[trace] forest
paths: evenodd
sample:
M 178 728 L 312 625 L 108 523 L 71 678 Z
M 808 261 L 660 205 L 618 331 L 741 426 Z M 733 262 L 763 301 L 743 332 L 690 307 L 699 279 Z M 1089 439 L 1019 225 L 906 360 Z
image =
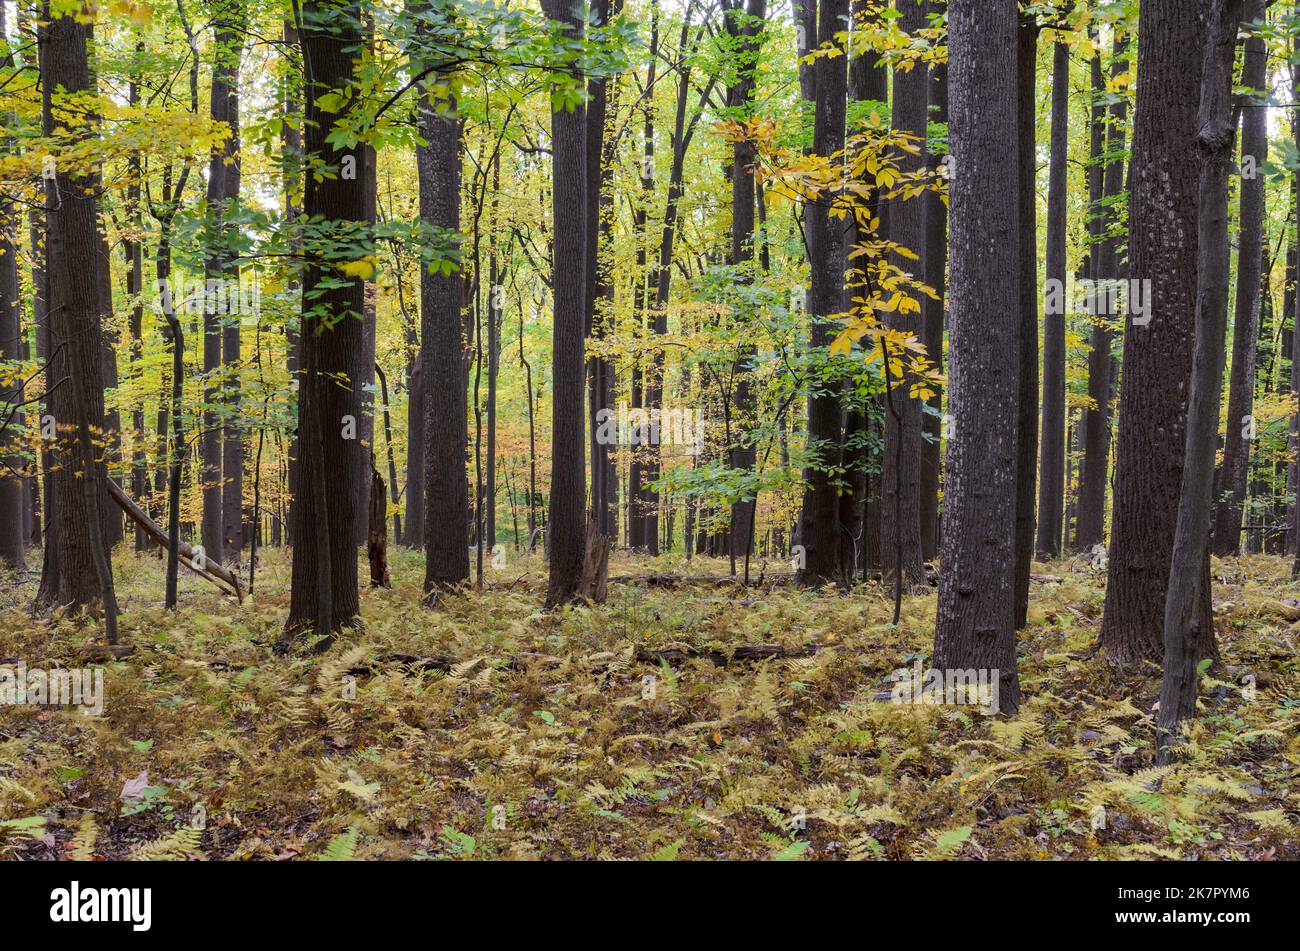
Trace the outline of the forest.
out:
M 45 860 L 670 860 L 1300 859 L 1300 237 L 1300 2 L 1272 0 L 0 0 L 0 859 Z

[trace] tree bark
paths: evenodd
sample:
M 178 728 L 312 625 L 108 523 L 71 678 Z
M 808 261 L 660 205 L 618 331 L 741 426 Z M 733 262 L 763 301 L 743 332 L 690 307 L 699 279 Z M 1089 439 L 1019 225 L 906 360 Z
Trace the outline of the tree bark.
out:
M 1066 358 L 1065 325 L 1067 307 L 1062 293 L 1060 308 L 1046 307 L 1044 317 L 1042 405 L 1037 549 L 1040 559 L 1058 558 L 1062 551 L 1062 531 L 1065 477 L 1065 380 Z M 1052 107 L 1046 248 L 1046 278 L 1064 290 L 1066 280 L 1067 174 L 1069 126 L 1069 47 L 1058 41 L 1053 47 Z
M 1017 490 L 1016 525 L 1015 625 L 1018 630 L 1026 624 L 1034 539 L 1038 412 L 1038 323 L 1036 195 L 1036 67 L 1038 26 L 1032 14 L 1021 17 L 1018 33 L 1018 143 L 1020 236 L 1019 245 L 1020 343 L 1019 351 L 1016 484 Z
M 285 633 L 290 635 L 310 629 L 327 647 L 338 629 L 355 624 L 359 614 L 357 540 L 357 498 L 348 481 L 357 470 L 361 444 L 349 430 L 346 417 L 359 418 L 361 399 L 351 383 L 361 376 L 358 362 L 363 353 L 362 324 L 365 285 L 358 277 L 339 279 L 337 240 L 362 241 L 366 234 L 365 195 L 367 177 L 375 174 L 363 148 L 346 149 L 326 141 L 342 114 L 322 111 L 319 99 L 328 92 L 346 90 L 356 79 L 357 53 L 364 41 L 359 2 L 330 7 L 314 0 L 304 5 L 300 40 L 305 68 L 305 155 L 335 171 L 333 177 L 306 176 L 303 215 L 308 222 L 321 222 L 331 233 L 304 243 L 303 308 L 300 341 L 302 376 L 299 390 L 298 427 L 300 433 L 298 491 L 293 500 L 292 533 L 294 547 L 290 607 Z
M 1132 280 L 1151 281 L 1143 296 L 1149 309 L 1139 325 L 1131 309 L 1124 344 L 1111 540 L 1100 646 L 1116 662 L 1161 659 L 1163 622 L 1183 468 L 1186 428 L 1186 397 L 1191 379 L 1197 285 L 1197 185 L 1200 161 L 1190 144 L 1196 142 L 1204 41 L 1203 16 L 1191 14 L 1183 0 L 1147 0 L 1140 9 L 1136 99 L 1129 211 L 1129 273 Z
M 578 592 L 584 558 L 585 476 L 583 422 L 585 312 L 584 303 L 586 172 L 585 114 L 582 107 L 552 109 L 553 171 L 552 219 L 553 255 L 553 401 L 550 510 L 547 530 L 549 577 L 546 604 L 549 609 L 572 600 Z M 584 11 L 566 0 L 543 0 L 543 13 L 561 25 L 571 41 L 582 42 Z M 582 76 L 574 71 L 573 80 L 580 81 Z
M 1228 216 L 1228 184 L 1235 133 L 1232 94 L 1234 53 L 1243 0 L 1208 0 L 1206 18 L 1209 31 L 1205 41 L 1197 145 L 1201 160 L 1198 200 L 1198 257 L 1193 364 L 1186 418 L 1186 439 L 1176 523 L 1164 610 L 1164 659 L 1158 723 L 1159 760 L 1167 762 L 1169 746 L 1176 741 L 1180 722 L 1195 714 L 1199 661 L 1217 656 L 1203 647 L 1214 638 L 1212 615 L 1202 610 L 1208 573 L 1202 570 L 1207 564 L 1224 355 L 1224 339 L 1229 289 Z
M 821 458 L 821 463 L 805 469 L 805 486 L 798 538 L 804 549 L 804 562 L 799 571 L 800 583 L 815 586 L 839 580 L 838 496 L 826 468 L 838 457 L 842 438 L 839 390 L 815 384 L 808 397 L 807 438 Z M 809 312 L 812 324 L 809 344 L 825 352 L 834 336 L 832 316 L 845 310 L 845 237 L 843 220 L 832 217 L 825 201 L 808 204 L 805 209 L 810 271 Z M 846 56 L 818 56 L 813 71 L 815 92 L 814 153 L 828 158 L 844 149 L 847 79 Z M 814 48 L 828 44 L 838 46 L 837 34 L 841 34 L 849 0 L 819 0 Z
M 949 408 L 955 422 L 948 439 L 938 604 L 933 663 L 937 669 L 980 668 L 998 671 L 998 704 L 1004 712 L 1017 710 L 1020 695 L 1015 660 L 1015 524 L 1005 516 L 1015 510 L 1018 379 L 1006 369 L 1019 363 L 1021 294 L 1017 282 L 987 279 L 989 274 L 1017 274 L 1020 260 L 1019 178 L 1015 162 L 1006 161 L 1007 143 L 1018 141 L 1017 66 L 1013 58 L 989 55 L 989 51 L 1016 48 L 1018 17 L 1015 0 L 951 0 L 949 7 L 950 148 L 955 160 L 950 187 L 950 333 Z
M 921 530 L 920 472 L 922 460 L 922 400 L 909 396 L 907 381 L 895 386 L 891 399 L 895 405 L 885 415 L 885 449 L 883 458 L 881 523 L 884 578 L 896 580 L 900 571 L 905 586 L 928 587 L 923 561 Z M 901 154 L 897 169 L 904 175 L 924 169 L 929 86 L 927 69 L 919 62 L 909 70 L 894 69 L 892 123 L 895 130 L 917 137 L 922 155 Z M 923 198 L 892 202 L 889 238 L 918 256 L 916 262 L 897 255 L 892 264 L 925 279 L 926 204 Z M 898 0 L 898 29 L 912 35 L 929 25 L 926 0 Z M 900 306 L 888 315 L 889 329 L 912 334 L 923 340 L 925 332 L 922 307 L 919 302 L 914 313 L 904 313 Z
M 1236 301 L 1225 445 L 1213 532 L 1213 552 L 1220 557 L 1239 554 L 1243 511 L 1251 446 L 1255 434 L 1253 403 L 1261 296 L 1262 238 L 1265 210 L 1265 182 L 1259 167 L 1267 158 L 1267 53 L 1263 37 L 1253 35 L 1246 41 L 1242 85 L 1260 92 L 1246 101 L 1242 110 L 1242 167 Z M 1265 0 L 1249 0 L 1243 17 L 1247 23 L 1263 20 L 1266 9 Z

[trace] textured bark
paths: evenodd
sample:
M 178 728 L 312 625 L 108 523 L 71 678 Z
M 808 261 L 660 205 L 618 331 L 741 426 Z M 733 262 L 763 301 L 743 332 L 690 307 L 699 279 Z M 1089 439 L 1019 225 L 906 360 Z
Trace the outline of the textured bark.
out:
M 1209 29 L 1205 42 L 1197 144 L 1201 160 L 1198 199 L 1198 258 L 1193 365 L 1186 419 L 1186 438 L 1181 486 L 1164 613 L 1164 662 L 1158 721 L 1161 752 L 1174 740 L 1181 721 L 1195 714 L 1198 661 L 1218 655 L 1204 650 L 1207 639 L 1212 647 L 1214 636 L 1212 614 L 1201 610 L 1208 578 L 1209 536 L 1224 357 L 1224 336 L 1229 293 L 1228 184 L 1235 133 L 1232 95 L 1234 52 L 1243 0 L 1209 0 L 1206 18 Z
M 1019 350 L 1016 485 L 1016 534 L 1015 625 L 1018 630 L 1026 624 L 1034 539 L 1038 412 L 1038 314 L 1036 216 L 1036 157 L 1035 98 L 1037 41 L 1038 27 L 1032 16 L 1022 16 L 1018 30 L 1018 150 L 1020 237 L 1019 243 L 1020 343 Z
M 1204 35 L 1201 14 L 1191 15 L 1183 0 L 1146 0 L 1140 11 L 1137 81 L 1129 212 L 1130 277 L 1151 282 L 1149 323 L 1137 326 L 1130 315 L 1124 341 L 1112 528 L 1100 645 L 1113 660 L 1161 659 L 1163 652 L 1161 635 L 1182 473 L 1186 422 L 1186 402 L 1191 374 L 1197 280 L 1197 186 L 1200 162 L 1193 144 L 1197 135 Z
M 998 701 L 1002 711 L 1015 711 L 1019 702 L 1014 625 L 1015 525 L 1007 515 L 1014 510 L 1018 380 L 1006 368 L 1018 364 L 1020 335 L 1020 296 L 1017 282 L 987 279 L 989 274 L 1015 274 L 1019 266 L 1019 184 L 1016 163 L 1006 160 L 1007 143 L 1017 141 L 1017 70 L 1014 58 L 988 55 L 990 50 L 1011 50 L 1017 42 L 1017 10 L 1014 0 L 951 0 L 949 7 L 950 144 L 957 161 L 950 185 L 950 286 L 949 407 L 955 423 L 947 444 L 939 590 L 933 664 L 937 669 L 980 668 L 998 671 Z
M 421 367 L 417 374 L 420 393 L 423 409 L 423 470 L 420 481 L 424 489 L 422 524 L 426 565 L 423 590 L 431 596 L 467 583 L 470 577 L 469 546 L 470 503 L 466 467 L 468 436 L 464 325 L 461 317 L 463 264 L 449 274 L 421 269 Z M 433 106 L 424 95 L 419 108 L 420 133 L 429 145 L 417 147 L 421 219 L 434 228 L 456 230 L 460 229 L 461 125 L 452 100 Z M 431 85 L 448 82 L 450 76 L 435 74 Z M 418 513 L 411 513 L 407 519 L 414 522 Z
M 1218 492 L 1213 537 L 1213 552 L 1220 557 L 1239 554 L 1243 508 L 1254 427 L 1252 421 L 1258 333 L 1261 300 L 1262 236 L 1265 208 L 1265 179 L 1258 167 L 1267 159 L 1267 53 L 1263 37 L 1251 36 L 1246 43 L 1242 84 L 1264 94 L 1243 104 L 1241 151 L 1244 169 L 1249 160 L 1256 166 L 1253 177 L 1242 177 L 1241 186 L 1236 302 L 1227 419 L 1220 487 Z M 1249 0 L 1244 17 L 1246 23 L 1263 20 L 1266 0 Z
M 891 399 L 893 405 L 885 415 L 885 446 L 882 481 L 881 537 L 884 577 L 893 580 L 900 571 L 905 586 L 928 586 L 924 568 L 921 538 L 920 472 L 922 457 L 922 400 L 910 397 L 907 381 L 895 380 Z M 929 92 L 928 71 L 919 63 L 910 70 L 894 70 L 892 125 L 897 130 L 917 137 L 924 153 Z M 890 239 L 918 256 L 919 261 L 896 256 L 893 265 L 923 280 L 925 276 L 926 226 L 926 204 L 922 197 L 906 201 L 894 201 L 890 217 Z M 899 0 L 897 28 L 911 35 L 928 26 L 926 0 Z M 900 308 L 887 315 L 889 328 L 924 338 L 924 312 L 918 307 L 917 312 L 904 314 Z M 898 165 L 901 174 L 915 173 L 925 166 L 924 154 L 901 156 Z
M 766 0 L 724 0 L 725 28 L 734 45 L 738 81 L 728 89 L 727 101 L 734 118 L 747 119 L 752 115 L 758 52 L 767 11 Z M 731 261 L 736 267 L 736 280 L 746 282 L 753 279 L 754 248 L 756 224 L 754 166 L 757 158 L 754 144 L 748 140 L 738 140 L 732 143 L 732 202 Z M 755 424 L 755 396 L 750 378 L 756 351 L 752 345 L 743 345 L 739 350 L 733 369 L 735 389 L 732 413 L 733 444 L 730 448 L 730 468 L 752 472 L 756 462 L 755 446 L 744 432 Z M 751 554 L 757 498 L 735 502 L 731 507 L 730 554 L 733 574 L 736 560 Z
M 45 183 L 47 219 L 46 254 L 49 348 L 47 410 L 58 428 L 50 453 L 53 471 L 46 500 L 53 538 L 47 549 L 38 601 L 77 608 L 102 607 L 108 641 L 116 643 L 117 608 L 110 559 L 102 537 L 107 503 L 104 472 L 95 443 L 104 435 L 102 301 L 98 282 L 86 277 L 98 273 L 100 246 L 98 227 L 98 175 L 74 174 L 55 156 L 56 175 Z M 92 29 L 68 14 L 40 25 L 44 133 L 49 137 L 58 126 L 67 125 L 65 96 L 79 97 L 92 90 L 87 47 Z
M 238 381 L 232 365 L 237 364 L 239 347 L 238 304 L 230 314 L 222 296 L 220 303 L 209 299 L 203 317 L 204 410 L 199 438 L 202 481 L 201 541 L 207 559 L 219 563 L 238 554 L 241 516 L 239 500 L 233 500 L 234 522 L 232 526 L 227 498 L 232 470 L 236 470 L 242 496 L 242 448 L 229 414 L 238 410 Z M 210 97 L 210 119 L 226 126 L 230 132 L 209 158 L 207 191 L 208 221 L 210 247 L 205 262 L 205 278 L 210 284 L 238 279 L 238 264 L 230 243 L 235 236 L 225 220 L 239 199 L 240 179 L 238 72 L 243 40 L 243 12 L 237 1 L 218 5 L 214 27 L 214 58 Z M 227 437 L 234 443 L 228 448 L 223 445 Z
M 930 191 L 923 197 L 926 204 L 926 228 L 925 281 L 937 293 L 937 299 L 925 298 L 923 343 L 936 369 L 942 372 L 944 364 L 943 341 L 945 310 L 945 290 L 948 246 L 947 241 L 948 207 L 939 194 Z M 938 495 L 940 475 L 942 388 L 936 388 L 935 396 L 929 401 L 932 411 L 923 416 L 923 432 L 929 437 L 922 443 L 919 494 L 922 555 L 926 561 L 937 556 L 939 519 Z M 930 122 L 947 124 L 948 119 L 948 85 L 946 64 L 937 64 L 931 68 L 929 115 Z M 937 169 L 944 156 L 935 154 L 930 156 L 931 167 Z
M 357 278 L 340 283 L 338 269 L 322 258 L 323 249 L 309 245 L 304 250 L 302 325 L 300 335 L 302 377 L 299 395 L 299 473 L 292 520 L 293 565 L 287 634 L 310 628 L 327 642 L 340 627 L 353 625 L 359 615 L 358 566 L 356 547 L 358 513 L 349 480 L 357 470 L 355 456 L 363 450 L 358 440 L 345 437 L 344 416 L 359 417 L 360 397 L 348 384 L 359 376 L 358 362 L 363 348 L 361 316 L 365 285 Z M 346 89 L 355 79 L 356 53 L 363 41 L 358 2 L 333 7 L 315 1 L 304 5 L 301 43 L 306 70 L 305 155 L 339 172 L 336 177 L 306 176 L 303 215 L 308 220 L 324 220 L 354 239 L 364 230 L 365 181 L 375 173 L 361 149 L 344 150 L 325 141 L 339 115 L 320 110 L 318 98 L 329 91 Z M 345 163 L 355 168 L 355 179 L 343 176 Z
M 581 108 L 552 110 L 553 172 L 552 212 L 554 313 L 553 318 L 553 404 L 550 507 L 547 529 L 549 576 L 546 604 L 551 608 L 572 600 L 578 592 L 584 557 L 585 478 L 583 433 L 584 345 L 584 298 L 586 170 L 585 115 Z M 569 36 L 580 40 L 583 33 L 583 11 L 565 0 L 544 0 L 543 11 L 548 18 L 564 25 Z
M 842 220 L 832 218 L 825 204 L 809 204 L 805 210 L 811 278 L 809 309 L 812 321 L 811 346 L 827 348 L 833 336 L 833 326 L 827 318 L 844 310 L 845 239 Z M 805 487 L 798 539 L 804 548 L 804 563 L 799 573 L 801 584 L 818 585 L 839 579 L 838 496 L 824 467 L 812 467 L 805 471 Z M 847 76 L 845 56 L 818 57 L 814 68 L 816 103 L 813 150 L 818 155 L 829 156 L 844 149 Z M 827 466 L 837 458 L 841 440 L 841 411 L 837 391 L 824 388 L 811 392 L 808 399 L 807 438 L 816 444 Z M 817 45 L 835 43 L 848 9 L 848 0 L 821 0 L 818 10 Z
M 1082 411 L 1079 436 L 1083 449 L 1076 506 L 1077 510 L 1074 545 L 1077 550 L 1087 550 L 1102 542 L 1104 535 L 1106 489 L 1109 472 L 1109 386 L 1111 366 L 1111 336 L 1104 320 L 1094 316 L 1090 338 L 1090 350 L 1088 360 L 1088 394 L 1094 408 Z M 1099 51 L 1090 62 L 1090 82 L 1092 98 L 1090 121 L 1089 208 L 1089 266 L 1086 278 L 1095 281 L 1102 276 L 1102 236 L 1104 222 L 1107 216 L 1102 204 L 1106 189 L 1106 108 L 1102 98 L 1105 87 Z M 1112 131 L 1115 136 L 1123 136 L 1123 119 Z
M 24 480 L 20 475 L 23 465 L 17 451 L 20 433 L 24 427 L 24 415 L 18 405 L 25 397 L 16 380 L 13 386 L 0 386 L 0 563 L 16 566 L 23 565 L 24 541 Z M 11 202 L 0 198 L 0 363 L 22 359 L 16 229 L 18 222 Z M 4 15 L 0 14 L 0 26 Z
M 1050 307 L 1045 310 L 1044 321 L 1042 402 L 1037 551 L 1042 559 L 1054 558 L 1061 555 L 1065 476 L 1065 368 L 1066 364 L 1065 317 L 1067 308 L 1063 301 L 1059 313 Z M 1058 41 L 1053 48 L 1052 105 L 1046 248 L 1046 278 L 1064 288 L 1066 277 L 1067 178 L 1069 101 L 1069 47 Z

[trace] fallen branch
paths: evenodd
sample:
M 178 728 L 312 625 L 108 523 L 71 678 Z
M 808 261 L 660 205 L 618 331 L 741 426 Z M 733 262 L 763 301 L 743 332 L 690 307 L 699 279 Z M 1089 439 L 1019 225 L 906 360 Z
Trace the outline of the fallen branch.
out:
M 237 576 L 219 564 L 205 560 L 205 568 L 199 568 L 194 563 L 194 549 L 186 542 L 180 540 L 178 555 L 180 562 L 200 576 L 218 586 L 227 585 L 242 604 L 243 597 L 242 588 Z M 109 479 L 106 481 L 110 497 L 155 542 L 166 551 L 168 547 L 167 535 L 116 483 Z

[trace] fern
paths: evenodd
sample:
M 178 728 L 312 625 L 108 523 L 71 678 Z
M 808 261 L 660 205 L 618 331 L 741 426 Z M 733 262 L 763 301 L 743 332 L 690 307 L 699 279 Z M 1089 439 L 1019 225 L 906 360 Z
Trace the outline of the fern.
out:
M 129 857 L 130 861 L 185 861 L 201 852 L 202 831 L 189 826 L 184 826 L 155 841 L 142 844 L 133 849 Z
M 77 833 L 71 841 L 68 848 L 68 858 L 74 861 L 92 861 L 94 857 L 94 851 L 98 836 L 98 828 L 93 813 L 87 812 L 82 817 Z
M 359 834 L 357 827 L 353 825 L 343 832 L 333 837 L 322 854 L 316 857 L 320 861 L 353 861 Z

